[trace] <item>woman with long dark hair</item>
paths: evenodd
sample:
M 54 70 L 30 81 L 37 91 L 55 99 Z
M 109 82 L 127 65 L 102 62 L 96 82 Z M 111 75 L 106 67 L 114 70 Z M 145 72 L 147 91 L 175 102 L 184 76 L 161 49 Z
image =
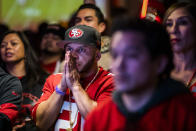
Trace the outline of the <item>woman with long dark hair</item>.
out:
M 23 102 L 18 121 L 15 126 L 14 129 L 33 130 L 33 124 L 31 120 L 31 116 L 30 115 L 32 107 L 37 101 L 41 95 L 42 91 L 42 88 L 46 78 L 47 78 L 48 74 L 41 70 L 38 63 L 38 59 L 29 42 L 25 35 L 22 32 L 18 31 L 8 31 L 2 36 L 0 44 L 0 50 L 1 66 L 10 74 L 19 78 L 22 84 L 23 90 Z M 31 124 L 27 126 L 26 122 L 31 123 Z
M 192 91 L 195 97 L 196 95 L 196 5 L 182 2 L 183 3 L 177 3 L 171 6 L 166 12 L 163 22 L 170 36 L 170 41 L 172 46 L 174 57 L 174 61 L 175 67 L 172 73 L 172 77 L 181 81 Z

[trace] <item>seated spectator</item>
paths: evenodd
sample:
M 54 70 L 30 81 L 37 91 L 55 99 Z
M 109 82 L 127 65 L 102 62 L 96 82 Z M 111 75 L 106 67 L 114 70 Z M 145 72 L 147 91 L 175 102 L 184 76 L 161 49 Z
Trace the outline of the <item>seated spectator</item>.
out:
M 36 105 L 34 107 L 32 111 L 33 118 L 36 120 L 36 124 L 40 130 L 46 130 L 50 129 L 55 130 L 67 130 L 80 131 L 83 127 L 84 119 L 88 113 L 99 105 L 104 103 L 111 97 L 111 93 L 113 90 L 113 78 L 112 74 L 100 67 L 98 67 L 97 63 L 101 56 L 100 54 L 101 42 L 99 33 L 93 28 L 88 26 L 83 25 L 79 25 L 68 29 L 65 33 L 65 37 L 64 41 L 58 43 L 58 46 L 65 49 L 65 59 L 64 72 L 60 74 L 53 74 L 47 79 L 43 89 L 43 94 Z
M 31 123 L 31 117 L 30 113 L 33 106 L 37 101 L 41 95 L 42 91 L 43 85 L 48 74 L 41 70 L 40 66 L 39 68 L 38 60 L 30 44 L 25 36 L 22 32 L 14 31 L 9 31 L 4 34 L 3 37 L 2 41 L 0 43 L 0 54 L 2 67 L 10 74 L 19 78 L 22 84 L 23 94 L 22 92 L 23 99 L 22 104 L 22 108 L 19 113 L 20 113 L 15 125 L 14 129 L 21 127 L 24 128 L 30 128 L 26 130 L 30 130 L 34 128 L 29 125 L 23 127 L 24 124 L 25 126 L 25 122 L 29 122 L 27 123 L 33 125 L 33 123 Z
M 111 99 L 103 106 L 98 107 L 87 116 L 84 131 L 161 131 L 192 131 L 196 130 L 196 101 L 187 88 L 181 83 L 170 78 L 170 73 L 173 68 L 173 56 L 168 34 L 162 25 L 145 20 L 134 20 L 128 19 L 119 19 L 119 21 L 115 22 L 113 26 L 113 33 L 111 47 L 111 51 L 113 67 L 112 70 L 114 74 L 115 86 L 116 91 L 113 95 L 112 101 Z
M 0 130 L 3 131 L 10 131 L 13 125 L 18 114 L 19 107 L 22 101 L 22 87 L 20 81 L 16 78 L 8 74 L 0 67 Z
M 59 25 L 57 24 L 53 24 L 55 25 L 48 25 L 46 31 L 45 31 L 41 40 L 41 44 L 40 46 L 41 50 L 40 54 L 41 54 L 40 58 L 40 62 L 43 69 L 50 74 L 54 73 L 58 73 L 60 72 L 60 68 L 61 62 L 63 59 L 64 58 L 63 49 L 59 48 L 56 44 L 58 42 L 62 40 L 63 40 L 64 36 L 65 29 Z
M 170 36 L 170 39 L 174 56 L 174 63 L 175 67 L 171 74 L 171 76 L 175 79 L 182 81 L 191 91 L 194 95 L 195 97 L 196 95 L 196 36 L 196 5 L 191 4 L 182 2 L 184 3 L 177 3 L 171 6 L 166 12 L 164 19 L 164 24 Z

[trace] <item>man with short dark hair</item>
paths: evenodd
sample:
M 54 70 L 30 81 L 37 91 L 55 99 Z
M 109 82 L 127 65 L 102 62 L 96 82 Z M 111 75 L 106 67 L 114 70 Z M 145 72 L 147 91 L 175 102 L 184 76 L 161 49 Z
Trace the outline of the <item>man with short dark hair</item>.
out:
M 76 12 L 75 23 L 75 25 L 85 25 L 93 27 L 100 33 L 104 32 L 104 31 L 106 28 L 106 26 L 103 13 L 101 11 L 96 5 L 92 4 L 84 4 L 80 6 Z
M 173 67 L 173 57 L 168 34 L 162 25 L 145 20 L 120 19 L 113 25 L 113 33 L 111 47 L 111 51 L 113 67 L 112 70 L 114 74 L 115 86 L 116 91 L 113 95 L 112 101 L 111 99 L 103 106 L 98 107 L 87 116 L 84 131 L 151 131 L 157 131 L 161 130 L 166 131 L 182 131 L 180 130 L 192 131 L 196 130 L 196 101 L 187 88 L 181 83 L 170 78 L 170 73 Z
M 65 49 L 65 61 L 64 70 L 62 74 L 58 74 L 52 75 L 48 78 L 43 89 L 43 94 L 38 102 L 35 106 L 33 110 L 33 116 L 36 120 L 36 125 L 42 130 L 47 130 L 52 127 L 55 130 L 71 130 L 78 131 L 83 128 L 84 119 L 89 112 L 100 104 L 102 104 L 110 98 L 113 87 L 113 78 L 111 74 L 100 67 L 98 67 L 97 63 L 101 56 L 100 53 L 101 44 L 100 35 L 93 27 L 83 25 L 79 25 L 68 29 L 65 34 L 64 41 L 57 43 L 58 46 Z
M 51 24 L 47 26 L 47 28 L 44 33 L 42 38 L 40 47 L 41 51 L 41 53 L 40 62 L 42 67 L 46 72 L 50 74 L 54 73 L 58 73 L 60 70 L 60 65 L 62 60 L 63 54 L 63 50 L 56 45 L 56 43 L 62 40 L 63 40 L 65 29 L 61 26 L 58 24 Z

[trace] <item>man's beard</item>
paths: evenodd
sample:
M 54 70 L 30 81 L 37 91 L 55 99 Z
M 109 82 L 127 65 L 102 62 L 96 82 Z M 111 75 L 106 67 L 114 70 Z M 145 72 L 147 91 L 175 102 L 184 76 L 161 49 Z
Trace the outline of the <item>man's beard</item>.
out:
M 48 41 L 46 43 L 45 41 L 45 45 L 44 49 L 41 50 L 43 54 L 47 55 L 48 56 L 53 56 L 58 55 L 62 52 L 58 51 L 55 51 L 57 52 L 50 50 L 52 47 L 52 42 Z
M 58 51 L 60 52 L 53 52 L 47 49 L 43 49 L 42 52 L 44 54 L 48 56 L 53 56 L 58 55 L 62 52 Z
M 95 57 L 95 53 L 91 58 L 84 66 L 84 67 L 78 72 L 82 74 L 82 73 L 86 73 L 87 72 L 91 69 L 94 64 L 95 60 L 95 59 L 94 55 Z

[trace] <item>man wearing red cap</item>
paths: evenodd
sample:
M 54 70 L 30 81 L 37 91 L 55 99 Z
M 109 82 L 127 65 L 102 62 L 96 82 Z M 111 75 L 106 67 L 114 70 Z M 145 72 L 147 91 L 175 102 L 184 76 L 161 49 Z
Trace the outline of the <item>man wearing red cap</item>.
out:
M 36 125 L 42 130 L 47 130 L 52 127 L 55 130 L 78 130 L 82 129 L 84 119 L 88 113 L 98 105 L 104 103 L 110 98 L 111 93 L 113 89 L 113 79 L 112 74 L 98 67 L 97 63 L 101 56 L 100 53 L 101 44 L 100 37 L 99 33 L 94 28 L 87 26 L 83 25 L 79 25 L 71 28 L 66 31 L 64 41 L 57 43 L 58 46 L 65 49 L 65 61 L 64 70 L 62 74 L 51 75 L 47 80 L 43 89 L 43 95 L 35 106 L 33 112 L 32 111 L 33 116 L 36 121 Z

